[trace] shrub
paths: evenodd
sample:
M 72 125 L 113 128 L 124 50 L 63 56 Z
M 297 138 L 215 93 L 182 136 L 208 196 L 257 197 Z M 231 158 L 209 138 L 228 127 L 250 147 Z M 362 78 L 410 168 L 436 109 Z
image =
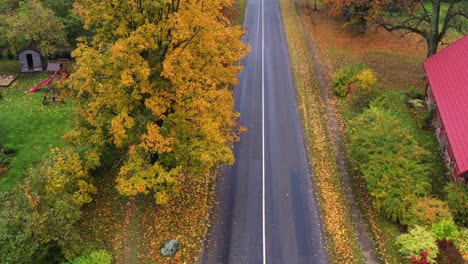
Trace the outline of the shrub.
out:
M 460 251 L 456 248 L 454 242 L 446 239 L 442 239 L 444 240 L 439 240 L 437 243 L 439 251 L 439 253 L 436 259 L 437 263 L 450 264 L 464 264 L 463 256 L 461 255 Z
M 408 102 L 411 107 L 418 108 L 424 108 L 425 106 L 425 102 L 423 100 L 419 99 L 410 99 L 412 100 L 408 100 Z
M 410 227 L 416 225 L 425 226 L 429 226 L 432 224 L 444 219 L 452 219 L 452 215 L 448 207 L 445 202 L 439 199 L 432 197 L 424 197 L 419 199 L 411 205 L 407 213 L 402 219 L 401 223 Z
M 47 158 L 27 171 L 23 183 L 17 186 L 12 192 L 0 193 L 0 259 L 6 263 L 50 263 L 49 259 L 72 258 L 82 251 L 82 243 L 80 235 L 79 223 L 81 219 L 81 206 L 85 203 L 90 201 L 88 192 L 90 188 L 84 180 L 83 174 L 76 172 L 81 169 L 76 155 L 72 155 L 68 152 L 53 152 L 53 158 Z
M 89 254 L 85 254 L 69 262 L 71 264 L 111 264 L 112 260 L 111 256 L 107 251 L 103 250 L 99 250 L 97 251 L 93 251 Z
M 425 250 L 420 253 L 420 257 L 417 256 L 413 256 L 413 257 L 409 263 L 412 264 L 429 264 L 427 257 L 428 257 L 428 252 L 429 251 Z
M 363 93 L 367 94 L 371 92 L 375 86 L 377 82 L 377 79 L 375 74 L 372 70 L 368 69 L 363 69 L 356 77 L 360 88 Z
M 409 233 L 400 235 L 396 239 L 396 243 L 399 249 L 398 251 L 403 257 L 409 261 L 411 261 L 415 256 L 419 256 L 422 252 L 427 251 L 427 259 L 429 263 L 436 263 L 435 259 L 438 254 L 438 248 L 435 237 L 427 230 L 423 227 L 419 226 L 415 226 L 409 230 Z
M 410 131 L 403 126 L 390 112 L 372 106 L 352 121 L 351 140 L 352 155 L 358 166 L 359 170 L 362 175 L 368 190 L 373 199 L 373 204 L 377 211 L 387 218 L 396 221 L 401 221 L 413 203 L 420 197 L 427 195 L 431 188 L 429 174 L 430 166 L 423 162 L 428 152 L 419 146 L 412 137 Z
M 444 219 L 432 224 L 431 231 L 437 240 L 441 240 L 445 239 L 453 241 L 458 241 L 459 236 L 460 234 L 457 226 L 453 221 L 452 219 Z
M 361 91 L 362 90 L 356 89 L 352 89 L 348 95 L 346 96 L 346 100 L 349 105 L 353 111 L 357 112 L 361 112 L 361 111 L 369 106 L 369 102 L 373 96 L 373 94 L 366 94 Z
M 458 248 L 462 255 L 464 260 L 468 261 L 468 229 L 462 229 L 460 232 L 459 237 L 457 243 Z
M 405 103 L 407 96 L 402 93 L 398 91 L 388 92 L 382 93 L 376 98 L 372 101 L 370 105 L 377 108 L 384 109 L 392 113 L 394 116 L 403 118 L 407 119 L 411 116 Z
M 406 89 L 410 91 L 407 94 L 407 95 L 410 100 L 413 99 L 417 99 L 424 100 L 425 96 L 425 93 L 421 91 L 421 90 L 411 86 Z
M 1 143 L 0 144 L 0 164 L 7 165 L 9 164 L 11 160 L 10 153 L 12 151 L 10 151 L 4 147 L 3 147 Z
M 351 84 L 358 82 L 357 75 L 365 69 L 365 66 L 361 64 L 356 64 L 354 65 L 346 65 L 340 68 L 334 75 L 332 83 L 333 85 L 333 90 L 336 95 L 340 97 L 346 97 L 349 91 Z
M 357 64 L 353 65 L 346 65 L 339 69 L 335 74 L 333 78 L 333 90 L 336 95 L 343 98 L 351 99 L 358 96 L 364 96 L 371 94 L 377 85 L 377 79 L 375 74 L 372 70 L 367 68 L 361 64 Z
M 468 227 L 468 194 L 465 186 L 460 185 L 455 183 L 450 183 L 444 188 L 445 196 L 445 200 L 453 215 L 455 222 L 461 226 Z

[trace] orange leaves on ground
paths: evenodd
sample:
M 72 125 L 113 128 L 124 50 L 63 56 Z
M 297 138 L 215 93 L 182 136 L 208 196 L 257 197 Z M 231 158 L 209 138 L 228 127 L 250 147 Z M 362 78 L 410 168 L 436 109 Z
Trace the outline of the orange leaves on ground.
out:
M 421 64 L 426 54 L 425 40 L 417 35 L 408 35 L 402 38 L 400 33 L 391 33 L 370 24 L 365 33 L 360 33 L 350 28 L 343 28 L 342 25 L 345 21 L 341 18 L 331 17 L 327 14 L 327 9 L 322 9 L 314 12 L 309 12 L 311 19 L 308 30 L 312 31 L 317 48 L 320 53 L 320 58 L 325 70 L 326 78 L 330 81 L 334 73 L 342 66 L 362 63 L 374 70 L 379 80 L 380 87 L 385 90 L 406 88 L 410 86 L 417 87 L 421 87 L 425 84 L 423 78 L 424 74 Z
M 163 207 L 158 207 L 156 211 L 152 207 L 146 209 L 143 220 L 143 226 L 145 233 L 145 240 L 151 245 L 149 253 L 156 263 L 166 263 L 170 261 L 173 263 L 193 263 L 197 260 L 208 226 L 208 221 L 210 206 L 210 200 L 212 196 L 212 191 L 208 187 L 209 180 L 196 181 L 191 176 L 182 176 L 182 180 L 188 183 L 182 187 L 180 194 Z M 171 260 L 161 256 L 159 251 L 161 246 L 170 239 L 178 239 L 180 243 L 180 251 Z
M 209 188 L 211 179 L 195 180 L 195 176 L 181 175 L 179 181 L 187 183 L 181 186 L 181 191 L 163 206 L 156 205 L 151 196 L 138 196 L 128 199 L 124 199 L 116 192 L 112 183 L 107 180 L 103 179 L 100 191 L 92 203 L 85 209 L 83 231 L 86 240 L 91 241 L 96 248 L 105 249 L 112 253 L 116 264 L 131 261 L 138 263 L 193 263 L 197 260 L 208 226 L 208 220 L 213 190 Z M 161 257 L 160 252 L 162 245 L 170 239 L 179 239 L 180 249 L 172 258 Z

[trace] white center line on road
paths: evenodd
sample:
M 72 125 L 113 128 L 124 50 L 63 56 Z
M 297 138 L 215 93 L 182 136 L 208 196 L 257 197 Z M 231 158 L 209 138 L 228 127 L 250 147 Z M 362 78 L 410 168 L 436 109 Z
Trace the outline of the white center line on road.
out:
M 262 62 L 262 119 L 262 225 L 263 247 L 263 264 L 266 264 L 266 246 L 265 223 L 265 114 L 264 89 L 265 91 L 264 64 L 264 0 L 261 0 L 261 20 L 262 42 L 261 52 Z

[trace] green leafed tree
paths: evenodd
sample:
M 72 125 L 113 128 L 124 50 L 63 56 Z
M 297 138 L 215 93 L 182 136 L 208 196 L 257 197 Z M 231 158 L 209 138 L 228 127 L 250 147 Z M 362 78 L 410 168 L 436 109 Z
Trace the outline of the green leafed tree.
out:
M 351 138 L 352 153 L 372 198 L 374 207 L 385 217 L 394 221 L 401 221 L 408 212 L 409 208 L 418 198 L 427 195 L 431 188 L 429 177 L 430 166 L 424 163 L 424 157 L 429 153 L 418 145 L 409 132 L 389 111 L 372 106 L 354 120 Z
M 454 217 L 455 222 L 461 226 L 468 227 L 468 194 L 466 186 L 461 185 L 454 183 L 449 183 L 444 189 L 445 196 L 445 200 L 449 207 Z
M 426 252 L 427 256 L 427 261 L 430 263 L 436 263 L 435 260 L 438 254 L 438 248 L 436 242 L 436 238 L 432 234 L 432 233 L 423 227 L 417 226 L 411 228 L 407 234 L 403 234 L 397 237 L 396 243 L 399 248 L 398 252 L 406 259 L 410 262 L 416 256 L 420 256 L 421 252 Z
M 71 12 L 72 11 L 75 0 L 63 0 L 59 1 L 53 0 L 40 0 L 44 7 L 49 9 L 53 11 L 55 16 L 59 22 L 63 25 L 65 34 L 66 34 L 67 41 L 72 47 L 76 47 L 77 39 L 82 36 L 87 36 L 89 32 L 85 31 L 82 24 L 80 20 L 76 15 Z
M 205 1 L 186 1 L 182 0 L 168 1 L 104 1 L 76 0 L 74 13 L 80 16 L 86 29 L 94 33 L 92 38 L 84 40 L 73 54 L 76 59 L 76 71 L 71 76 L 69 84 L 71 94 L 79 100 L 74 127 L 65 139 L 77 149 L 82 149 L 81 157 L 88 168 L 95 169 L 101 166 L 104 150 L 113 149 L 115 165 L 119 172 L 116 179 L 118 190 L 125 195 L 134 195 L 140 193 L 152 193 L 157 203 L 164 204 L 178 189 L 179 181 L 178 176 L 183 173 L 205 178 L 220 163 L 231 164 L 234 160 L 231 148 L 241 129 L 237 120 L 239 115 L 234 110 L 232 85 L 237 83 L 237 74 L 242 68 L 237 62 L 246 54 L 247 48 L 240 40 L 243 33 L 240 27 L 234 25 L 223 15 L 222 10 L 231 5 L 232 1 L 209 0 Z
M 102 250 L 98 250 L 96 251 L 92 251 L 92 252 L 88 254 L 84 254 L 81 256 L 72 260 L 72 261 L 68 262 L 68 264 L 111 264 L 112 262 L 112 256 L 106 251 Z
M 18 8 L 3 15 L 5 19 L 7 30 L 5 30 L 6 35 L 9 45 L 14 47 L 16 51 L 19 47 L 17 46 L 23 44 L 26 42 L 34 42 L 39 47 L 43 54 L 47 54 L 51 53 L 57 49 L 67 46 L 66 38 L 63 26 L 54 15 L 53 11 L 43 6 L 40 2 L 33 0 L 29 1 L 20 1 Z
M 78 223 L 81 218 L 81 206 L 90 199 L 88 194 L 93 191 L 90 186 L 85 184 L 84 180 L 76 177 L 74 171 L 79 171 L 81 166 L 77 158 L 69 151 L 54 154 L 55 158 L 44 162 L 29 170 L 23 183 L 19 184 L 13 191 L 0 194 L 0 258 L 3 263 L 49 263 L 72 258 L 81 251 L 82 245 Z

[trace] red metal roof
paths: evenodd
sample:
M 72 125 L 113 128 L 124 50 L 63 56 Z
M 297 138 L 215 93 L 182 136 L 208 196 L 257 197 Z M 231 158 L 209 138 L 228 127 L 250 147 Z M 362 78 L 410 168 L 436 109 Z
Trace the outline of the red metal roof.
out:
M 455 158 L 456 163 L 460 173 L 468 172 L 468 35 L 465 36 L 434 55 L 426 59 L 423 64 L 430 85 L 443 123 L 447 133 L 448 140 Z

